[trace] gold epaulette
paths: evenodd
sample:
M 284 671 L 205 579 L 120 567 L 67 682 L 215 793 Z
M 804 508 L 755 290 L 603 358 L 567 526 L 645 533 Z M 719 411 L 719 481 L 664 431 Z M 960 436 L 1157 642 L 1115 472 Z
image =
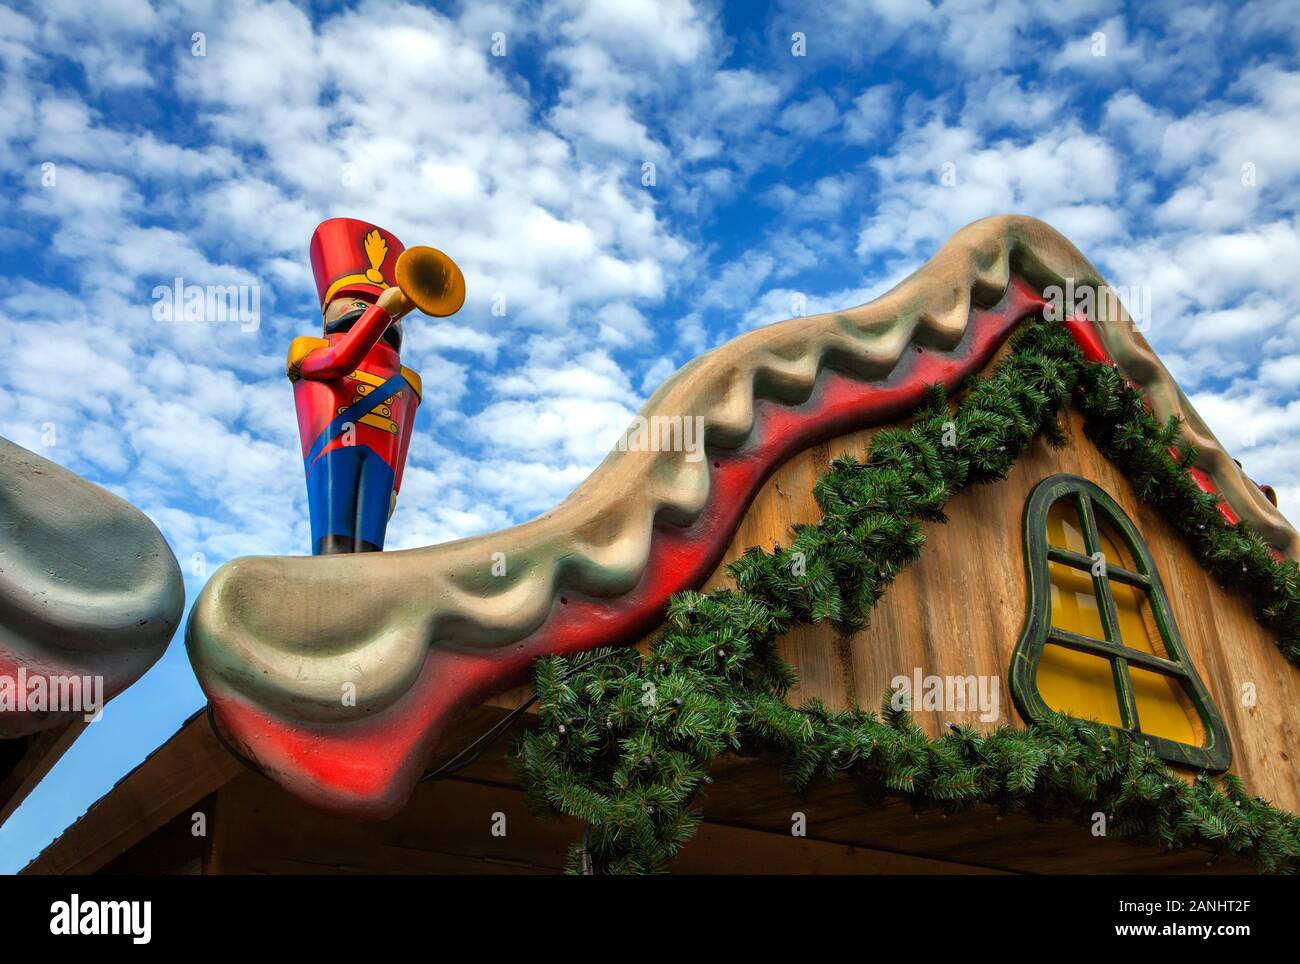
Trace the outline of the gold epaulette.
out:
M 300 367 L 305 358 L 313 351 L 319 348 L 328 347 L 329 341 L 325 338 L 310 336 L 301 336 L 293 339 L 290 345 L 286 366 L 287 377 L 292 381 L 296 382 L 300 377 Z
M 414 392 L 417 397 L 417 403 L 422 400 L 422 380 L 418 373 L 411 369 L 401 365 L 400 371 L 403 376 Z

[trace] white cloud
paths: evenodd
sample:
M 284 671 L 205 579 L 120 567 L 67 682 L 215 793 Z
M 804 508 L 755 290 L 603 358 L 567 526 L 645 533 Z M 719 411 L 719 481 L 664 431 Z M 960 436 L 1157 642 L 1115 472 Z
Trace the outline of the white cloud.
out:
M 857 143 L 867 143 L 881 136 L 889 126 L 893 104 L 893 95 L 889 85 L 881 84 L 869 88 L 854 98 L 852 109 L 844 115 L 844 135 L 847 140 Z
M 648 396 L 654 392 L 671 375 L 677 370 L 677 366 L 671 358 L 665 356 L 657 359 L 646 371 L 641 382 L 641 391 L 643 395 Z
M 829 96 L 819 93 L 800 101 L 790 104 L 779 115 L 777 123 L 781 128 L 797 138 L 815 138 L 836 124 L 839 118 L 839 114 L 834 102 Z
M 1045 217 L 1049 211 L 1058 215 L 1080 206 L 1091 208 L 1115 200 L 1119 177 L 1118 160 L 1113 148 L 1104 140 L 1068 123 L 1033 140 L 985 142 L 976 128 L 952 126 L 937 118 L 907 129 L 891 151 L 869 162 L 881 181 L 874 215 L 868 218 L 859 235 L 857 252 L 865 257 L 877 252 L 913 258 L 933 250 L 962 225 L 989 215 L 1013 212 Z

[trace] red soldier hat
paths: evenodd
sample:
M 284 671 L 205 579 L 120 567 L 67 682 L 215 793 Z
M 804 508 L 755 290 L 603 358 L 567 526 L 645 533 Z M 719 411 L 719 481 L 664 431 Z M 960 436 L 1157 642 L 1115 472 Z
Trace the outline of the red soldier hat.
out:
M 404 250 L 403 244 L 391 233 L 370 223 L 350 218 L 333 218 L 320 223 L 311 238 L 310 258 L 322 310 L 337 296 L 362 295 L 372 302 L 387 288 L 396 284 L 395 265 L 398 257 Z

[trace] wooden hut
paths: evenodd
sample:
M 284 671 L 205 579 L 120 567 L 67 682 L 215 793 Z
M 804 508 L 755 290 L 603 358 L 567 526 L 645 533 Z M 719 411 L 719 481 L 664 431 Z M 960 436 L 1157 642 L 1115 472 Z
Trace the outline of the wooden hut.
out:
M 684 774 L 709 773 L 682 806 L 702 818 L 666 868 L 697 873 L 1230 873 L 1294 868 L 1300 803 L 1296 567 L 1300 537 L 1204 425 L 1096 271 L 1064 238 L 1032 218 L 995 218 L 964 228 L 933 260 L 876 303 L 754 331 L 688 365 L 651 399 L 642 415 L 704 416 L 705 455 L 622 446 L 556 511 L 504 533 L 411 552 L 312 560 L 241 559 L 219 572 L 194 608 L 189 651 L 211 702 L 32 862 L 27 873 L 529 873 L 617 866 L 627 848 L 613 825 L 662 834 L 671 753 Z M 671 665 L 624 666 L 620 676 L 590 676 L 596 688 L 633 685 L 643 672 L 683 695 L 643 710 L 601 694 L 563 694 L 553 675 L 517 725 L 535 735 L 521 767 L 512 759 L 515 735 L 475 745 L 528 697 L 535 659 L 559 653 L 575 674 L 592 646 L 623 644 L 655 655 L 667 608 L 694 591 L 796 611 L 775 637 L 776 655 L 799 673 L 783 702 L 808 714 L 761 721 L 762 701 L 736 709 L 739 752 L 705 753 L 672 717 L 699 704 L 700 727 L 721 725 L 701 692 L 733 685 L 724 662 L 683 684 Z M 849 496 L 882 491 L 884 470 L 909 494 L 923 546 L 908 531 L 877 551 L 873 527 L 883 511 Z M 313 661 L 310 683 L 352 682 L 360 703 L 336 708 L 303 681 L 305 623 L 344 668 Z M 591 741 L 595 762 L 562 785 L 547 766 L 577 766 L 573 739 Z M 363 601 L 339 599 L 330 587 L 366 578 L 383 582 Z M 1088 306 L 1051 319 L 1065 288 L 1093 291 Z M 902 691 L 910 722 L 863 713 Z M 886 751 L 900 731 L 919 760 L 910 771 Z M 1023 388 L 1050 386 L 1059 375 L 1070 385 L 1059 407 Z M 844 610 L 798 618 L 799 606 L 843 598 Z M 621 756 L 646 733 L 645 774 Z M 1016 332 L 1049 326 L 1070 336 L 1029 343 Z M 607 816 L 640 794 L 650 815 Z M 807 737 L 777 732 L 779 720 L 808 720 Z M 610 714 L 598 721 L 565 714 L 564 702 Z M 1040 425 L 1019 426 L 1017 404 L 1045 414 Z M 694 602 L 667 629 L 689 637 Z M 417 601 L 391 602 L 394 585 L 423 590 Z M 827 561 L 838 544 L 881 568 L 866 574 L 850 551 Z M 584 804 L 564 802 L 568 786 L 591 791 Z M 533 814 L 528 791 L 561 815 Z M 409 672 L 379 678 L 409 656 Z M 499 551 L 510 574 L 491 574 Z

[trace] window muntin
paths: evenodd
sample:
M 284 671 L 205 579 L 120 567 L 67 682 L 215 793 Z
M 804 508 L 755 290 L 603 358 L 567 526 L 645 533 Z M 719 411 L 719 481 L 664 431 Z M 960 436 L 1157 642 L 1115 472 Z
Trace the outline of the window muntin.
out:
M 1012 659 L 1011 684 L 1016 704 L 1027 719 L 1040 718 L 1050 710 L 1116 727 L 1144 741 L 1166 760 L 1216 770 L 1227 769 L 1231 756 L 1227 733 L 1209 695 L 1186 656 L 1157 571 L 1143 540 L 1124 512 L 1103 490 L 1087 480 L 1062 474 L 1043 481 L 1032 491 L 1025 513 L 1025 545 L 1030 598 L 1026 627 Z

